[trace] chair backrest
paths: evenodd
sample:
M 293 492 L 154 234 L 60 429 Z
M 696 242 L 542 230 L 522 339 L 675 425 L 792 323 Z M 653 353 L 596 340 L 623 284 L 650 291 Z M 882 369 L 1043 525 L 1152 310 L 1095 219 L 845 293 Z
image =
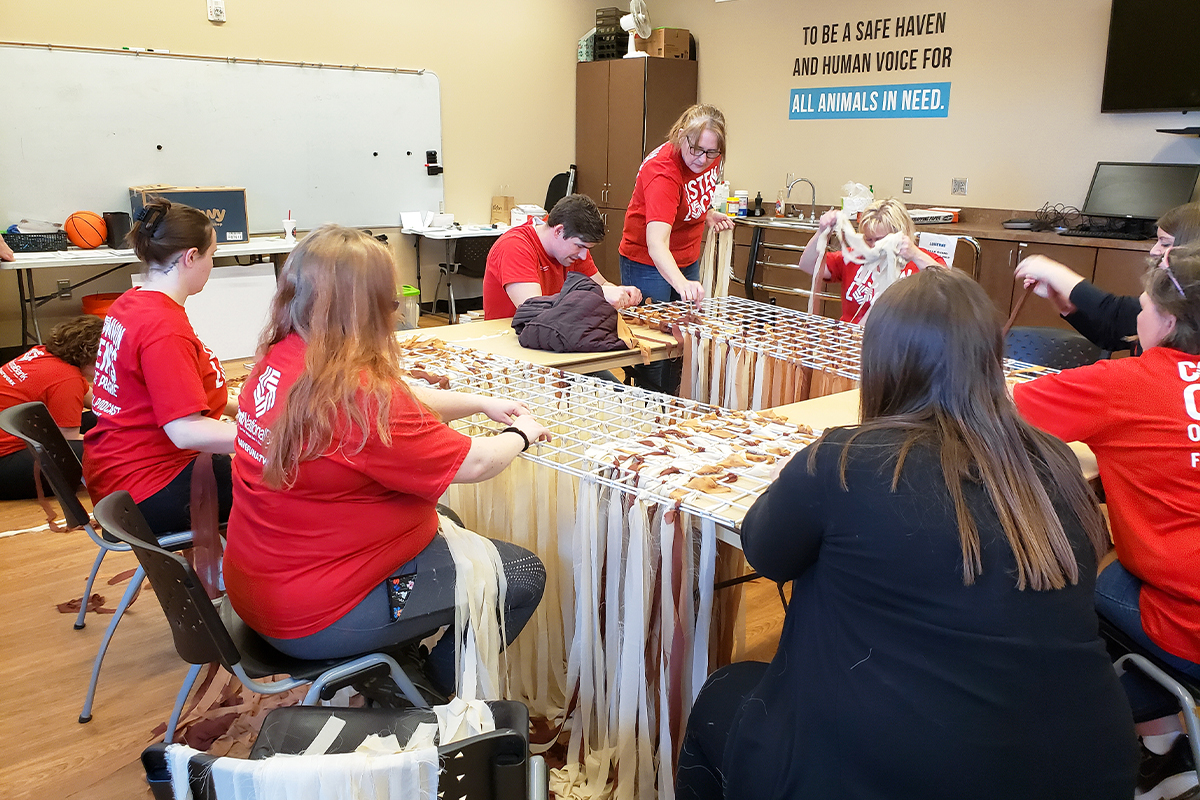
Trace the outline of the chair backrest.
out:
M 545 201 L 543 207 L 547 212 L 551 211 L 557 202 L 574 191 L 574 186 L 576 167 L 573 163 L 567 172 L 556 174 L 549 183 Z
M 0 429 L 24 441 L 35 459 L 43 476 L 50 485 L 61 506 L 68 525 L 72 527 L 82 527 L 90 523 L 90 517 L 76 495 L 82 479 L 82 466 L 46 406 L 39 401 L 13 406 L 0 412 Z
M 485 273 L 487 258 L 491 248 L 498 239 L 498 236 L 474 236 L 458 238 L 455 244 L 455 256 L 456 274 L 476 278 L 483 278 Z
M 132 547 L 151 584 L 170 625 L 175 646 L 180 657 L 192 664 L 221 663 L 228 671 L 241 660 L 240 653 L 221 620 L 220 615 L 190 564 L 182 557 L 158 546 L 156 537 L 128 492 L 118 491 L 98 502 L 93 512 L 106 533 Z
M 1016 360 L 1062 370 L 1090 364 L 1107 357 L 1105 352 L 1075 331 L 1049 327 L 1012 327 L 1006 337 L 1006 356 Z
M 970 236 L 958 236 L 921 231 L 917 235 L 918 246 L 943 258 L 947 266 L 957 268 L 964 272 L 977 281 L 981 249 L 978 241 Z

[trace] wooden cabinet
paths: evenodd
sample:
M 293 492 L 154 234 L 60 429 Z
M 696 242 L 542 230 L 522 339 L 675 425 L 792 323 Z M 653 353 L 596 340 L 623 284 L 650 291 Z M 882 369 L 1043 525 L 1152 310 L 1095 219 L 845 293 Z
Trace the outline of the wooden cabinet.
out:
M 604 242 L 593 249 L 593 257 L 602 274 L 611 281 L 619 282 L 618 247 L 626 210 L 632 194 L 638 169 L 645 156 L 664 141 L 672 125 L 681 113 L 697 101 L 697 62 L 662 58 L 638 58 L 577 63 L 576 126 L 576 191 L 589 196 L 595 201 L 605 219 L 607 235 Z
M 1006 318 L 1024 292 L 1014 279 L 1015 266 L 1023 259 L 1033 255 L 1044 255 L 1063 264 L 1091 281 L 1096 271 L 1097 247 L 981 239 L 981 256 L 979 282 Z M 1014 322 L 1015 326 L 1042 326 L 1070 329 L 1070 325 L 1065 322 L 1051 303 L 1038 297 L 1030 297 L 1024 304 L 1020 313 Z M 1130 252 L 1126 251 L 1103 251 L 1108 252 Z

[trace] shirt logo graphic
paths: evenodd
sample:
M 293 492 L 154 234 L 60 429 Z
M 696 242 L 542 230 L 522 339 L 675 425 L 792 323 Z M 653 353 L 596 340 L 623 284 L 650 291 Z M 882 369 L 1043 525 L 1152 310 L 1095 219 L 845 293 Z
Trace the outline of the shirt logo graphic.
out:
M 259 380 L 254 391 L 255 413 L 258 418 L 272 408 L 275 402 L 278 383 L 281 373 L 272 367 L 268 367 Z

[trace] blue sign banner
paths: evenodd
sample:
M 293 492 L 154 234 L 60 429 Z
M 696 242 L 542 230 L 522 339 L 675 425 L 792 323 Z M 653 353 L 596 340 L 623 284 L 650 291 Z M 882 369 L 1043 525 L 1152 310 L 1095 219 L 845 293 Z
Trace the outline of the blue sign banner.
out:
M 854 86 L 802 89 L 792 89 L 790 95 L 789 118 L 793 120 L 822 119 L 936 118 L 948 116 L 951 83 L 947 82 L 928 83 Z

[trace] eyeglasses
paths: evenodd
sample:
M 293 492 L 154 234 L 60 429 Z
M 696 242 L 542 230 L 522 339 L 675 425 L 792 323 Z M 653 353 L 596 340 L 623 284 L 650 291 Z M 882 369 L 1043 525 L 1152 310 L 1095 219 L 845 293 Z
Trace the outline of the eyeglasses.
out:
M 701 149 L 689 138 L 685 137 L 690 154 L 694 157 L 698 157 L 702 155 L 711 160 L 720 157 L 723 151 L 716 149 Z

